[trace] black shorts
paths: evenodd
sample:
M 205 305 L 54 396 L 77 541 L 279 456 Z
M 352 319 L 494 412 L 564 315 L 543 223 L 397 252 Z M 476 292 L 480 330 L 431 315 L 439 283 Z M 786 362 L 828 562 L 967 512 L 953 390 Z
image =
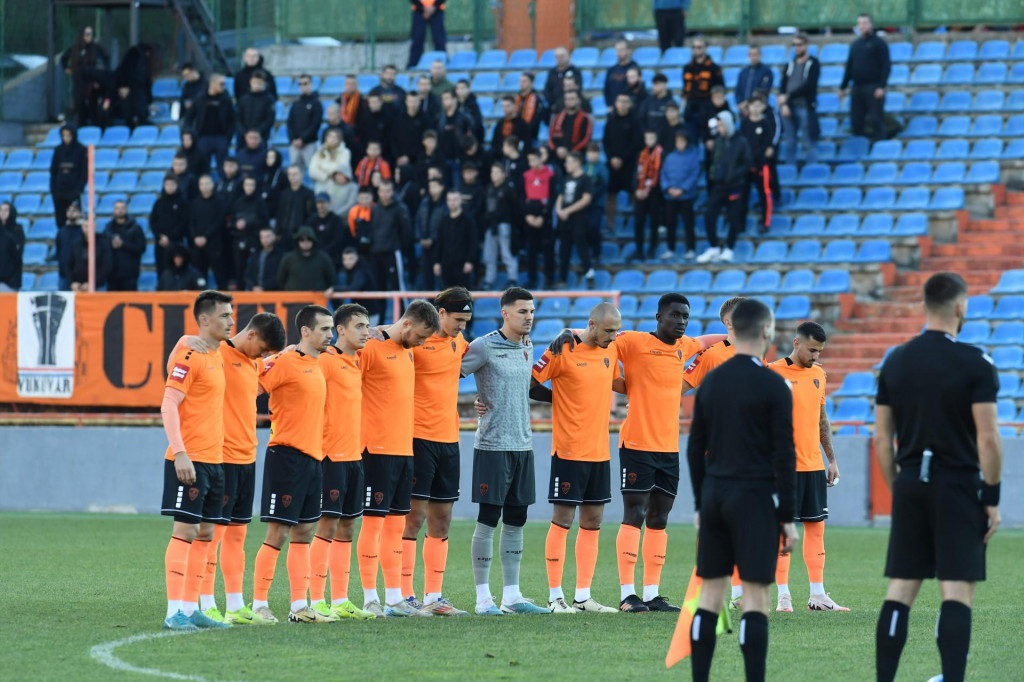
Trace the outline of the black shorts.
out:
M 245 464 L 233 464 L 225 463 L 223 466 L 225 483 L 224 488 L 222 516 L 233 524 L 246 524 L 251 523 L 254 499 L 256 467 L 255 463 Z
M 704 479 L 698 536 L 697 575 L 708 580 L 732 575 L 734 564 L 738 569 L 742 580 L 761 583 L 774 583 L 780 536 L 780 526 L 776 519 L 776 509 L 774 499 L 774 484 L 770 482 L 725 480 L 709 476 Z
M 680 475 L 679 452 L 651 452 L 634 450 L 620 446 L 619 454 L 620 458 L 621 478 L 620 492 L 625 493 L 648 493 L 656 490 L 672 498 L 676 497 Z
M 409 514 L 411 507 L 411 497 L 413 474 L 413 457 L 393 455 L 370 454 L 365 449 L 362 455 L 364 478 L 364 489 L 363 510 L 365 514 L 382 516 L 390 514 L 401 515 Z
M 827 489 L 827 479 L 825 470 L 818 471 L 796 472 L 796 496 L 795 517 L 796 521 L 811 522 L 824 521 L 828 516 Z
M 325 458 L 322 462 L 323 475 L 322 488 L 322 515 L 341 518 L 353 518 L 361 516 L 363 511 L 363 491 L 364 479 L 362 462 L 358 460 L 354 461 L 335 462 Z
M 933 464 L 930 483 L 924 483 L 918 480 L 919 467 L 904 467 L 893 483 L 891 527 L 885 575 L 890 578 L 913 580 L 936 578 L 947 581 L 984 581 L 986 577 L 985 544 L 982 538 L 987 531 L 988 517 L 979 499 L 980 480 L 976 472 L 937 469 Z
M 472 502 L 480 504 L 488 504 L 498 506 L 528 506 L 536 502 L 536 488 L 533 450 L 515 451 L 495 451 L 474 449 Z
M 443 502 L 455 502 L 459 496 L 460 458 L 459 442 L 445 443 L 413 438 L 414 468 L 411 498 Z
M 610 461 L 594 462 L 562 459 L 556 454 L 552 455 L 549 483 L 549 502 L 555 504 L 605 504 L 611 501 L 610 484 Z
M 227 521 L 222 515 L 224 488 L 224 472 L 221 464 L 193 463 L 195 471 L 195 481 L 190 487 L 179 482 L 173 460 L 165 460 L 164 481 L 161 514 L 174 517 L 175 521 L 191 524 L 198 524 L 203 521 L 227 525 Z
M 264 469 L 261 510 L 261 521 L 285 524 L 289 526 L 317 521 L 321 516 L 322 470 L 321 462 L 292 447 L 276 445 L 267 448 Z

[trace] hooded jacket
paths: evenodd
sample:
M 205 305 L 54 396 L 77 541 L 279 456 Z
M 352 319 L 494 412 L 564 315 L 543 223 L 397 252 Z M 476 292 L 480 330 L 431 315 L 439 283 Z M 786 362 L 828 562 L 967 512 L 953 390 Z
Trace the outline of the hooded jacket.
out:
M 54 149 L 50 167 L 50 190 L 53 195 L 59 197 L 76 199 L 81 196 L 87 181 L 87 149 L 77 140 L 77 132 L 73 126 L 63 125 L 60 131 L 69 130 L 73 138 L 69 144 L 62 143 Z
M 721 187 L 731 194 L 743 192 L 749 184 L 749 172 L 752 162 L 749 147 L 745 138 L 737 133 L 733 117 L 730 112 L 724 111 L 717 116 L 725 126 L 725 136 L 716 137 L 709 170 L 709 180 L 714 191 Z
M 162 235 L 166 235 L 172 243 L 183 243 L 188 233 L 189 221 L 189 207 L 180 190 L 174 194 L 168 194 L 163 190 L 153 206 L 150 216 L 150 229 L 153 235 L 158 238 Z
M 207 90 L 197 96 L 185 117 L 185 126 L 194 131 L 197 136 L 209 135 L 230 137 L 236 130 L 236 115 L 234 106 L 229 95 L 225 92 L 212 97 Z
M 157 291 L 169 291 L 200 290 L 206 287 L 206 281 L 195 268 L 191 266 L 189 251 L 181 246 L 175 246 L 168 252 L 167 264 L 160 276 L 157 287 Z M 176 267 L 174 261 L 175 257 L 181 257 L 183 261 L 181 267 Z
M 276 102 L 278 98 L 278 94 L 275 80 L 273 75 L 264 65 L 264 59 L 261 54 L 255 66 L 245 66 L 234 74 L 234 95 L 236 100 L 240 100 L 244 95 L 250 93 L 250 80 L 252 76 L 256 71 L 261 70 L 266 74 L 266 90 Z
M 112 262 L 112 250 L 110 244 L 110 237 L 105 233 L 97 233 L 95 237 L 95 282 L 97 289 L 106 286 L 111 270 Z M 76 241 L 71 245 L 70 264 L 70 282 L 82 284 L 87 283 L 89 279 L 89 273 L 88 269 L 89 255 L 88 241 L 85 237 Z
M 249 130 L 254 129 L 260 132 L 264 141 L 270 140 L 276 114 L 275 107 L 275 99 L 265 90 L 259 93 L 250 91 L 238 100 L 237 115 L 237 123 L 238 133 L 243 135 Z
M 141 43 L 128 48 L 115 72 L 115 82 L 117 87 L 127 87 L 136 92 L 144 92 L 147 104 L 152 102 L 152 81 L 151 56 L 146 56 L 146 50 L 152 49 L 148 45 Z
M 205 237 L 207 241 L 206 250 L 211 253 L 216 253 L 222 250 L 227 217 L 227 209 L 223 198 L 215 193 L 209 198 L 204 198 L 201 194 L 191 201 L 190 208 L 190 222 L 189 227 L 190 245 L 195 237 Z
M 140 261 L 146 247 L 146 238 L 142 228 L 133 217 L 127 216 L 125 223 L 118 223 L 115 219 L 111 219 L 106 225 L 104 233 L 112 240 L 115 235 L 122 239 L 122 247 L 115 249 L 111 245 L 112 263 L 110 275 L 112 279 L 121 280 L 137 280 L 140 273 Z
M 292 103 L 288 113 L 287 124 L 287 131 L 289 143 L 293 140 L 299 139 L 306 145 L 318 143 L 319 128 L 323 119 L 323 107 L 317 92 L 306 95 L 302 95 Z
M 23 268 L 23 251 L 26 239 L 24 229 L 17 220 L 17 212 L 12 202 L 6 202 L 10 208 L 10 214 L 6 222 L 0 222 L 0 281 L 12 289 L 17 290 L 21 288 Z
M 781 75 L 779 93 L 787 95 L 790 105 L 795 100 L 812 110 L 816 110 L 816 104 L 818 84 L 820 73 L 820 62 L 813 56 L 809 56 L 802 64 L 794 59 L 789 62 Z M 789 80 L 797 69 L 802 69 L 802 82 L 793 92 L 787 93 Z
M 698 184 L 702 168 L 700 155 L 696 148 L 688 145 L 683 152 L 674 149 L 664 158 L 661 170 L 660 180 L 664 201 L 677 201 L 696 200 L 698 193 Z M 679 197 L 670 196 L 667 191 L 669 188 L 681 189 L 685 192 Z
M 295 235 L 297 239 L 305 236 L 313 240 L 313 248 L 307 253 L 302 251 L 298 246 L 284 256 L 278 269 L 277 281 L 282 291 L 323 291 L 334 286 L 337 278 L 337 272 L 331 258 L 319 248 L 317 236 L 310 227 L 302 227 Z

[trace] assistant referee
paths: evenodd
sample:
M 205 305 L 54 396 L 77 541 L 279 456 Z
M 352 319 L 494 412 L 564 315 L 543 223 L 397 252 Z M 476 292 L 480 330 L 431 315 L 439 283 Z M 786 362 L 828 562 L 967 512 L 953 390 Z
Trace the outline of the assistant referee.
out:
M 999 502 L 1002 448 L 997 422 L 998 375 L 992 360 L 976 347 L 955 341 L 966 317 L 968 292 L 964 278 L 944 271 L 929 278 L 924 287 L 926 329 L 921 335 L 891 352 L 879 375 L 874 443 L 883 478 L 892 491 L 892 521 L 885 575 L 891 579 L 876 630 L 877 681 L 893 681 L 908 632 L 908 615 L 924 579 L 938 577 L 942 599 L 936 630 L 944 682 L 963 682 L 971 633 L 971 610 L 976 582 L 986 580 L 985 545 L 1000 523 Z M 894 436 L 900 443 L 894 457 Z
M 708 681 L 715 646 L 716 626 L 734 564 L 738 569 L 744 588 L 739 640 L 748 681 L 764 681 L 768 643 L 769 586 L 774 580 L 781 527 L 786 539 L 782 551 L 789 552 L 798 538 L 794 523 L 796 467 L 792 422 L 793 399 L 787 380 L 764 367 L 762 359 L 775 340 L 775 323 L 772 311 L 760 302 L 749 298 L 739 303 L 731 314 L 736 354 L 708 375 L 697 394 L 687 453 L 698 518 L 697 575 L 704 579 L 698 606 L 691 629 L 692 671 L 694 682 Z

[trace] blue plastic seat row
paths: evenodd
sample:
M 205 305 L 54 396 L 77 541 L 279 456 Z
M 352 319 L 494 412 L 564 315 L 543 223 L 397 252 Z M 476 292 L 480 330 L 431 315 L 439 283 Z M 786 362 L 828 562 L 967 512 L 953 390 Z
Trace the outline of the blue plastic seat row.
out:
M 806 164 L 794 178 L 795 166 L 779 166 L 779 180 L 782 185 L 808 186 L 879 185 L 998 182 L 1001 167 L 995 161 L 980 161 L 972 164 L 969 170 L 965 163 L 957 161 L 942 162 L 933 166 L 927 161 L 905 163 L 901 170 L 895 162 L 884 162 L 866 165 L 856 162 L 841 164 L 833 168 L 825 164 Z M 997 140 L 984 140 L 978 142 L 997 142 L 999 147 L 987 145 L 980 151 L 987 149 L 993 153 L 990 158 L 999 158 L 1003 152 L 1001 142 Z M 961 140 L 965 156 L 969 145 L 966 140 Z M 950 154 L 958 151 L 951 149 Z
M 1001 322 L 991 327 L 987 321 L 977 320 L 966 321 L 957 339 L 964 343 L 979 345 L 999 346 L 1006 345 L 1019 346 L 1024 345 L 1024 322 L 1014 321 Z
M 993 114 L 985 114 L 973 118 L 968 115 L 959 115 L 947 117 L 940 123 L 936 116 L 918 116 L 910 118 L 904 130 L 900 133 L 900 137 L 963 137 L 968 136 L 991 137 L 1024 137 L 1024 115 L 1015 115 L 1008 118 L 1004 124 L 1002 116 Z
M 967 63 L 957 63 L 944 67 L 939 64 L 922 64 L 914 68 L 910 77 L 909 85 L 937 85 L 941 83 L 945 85 L 978 84 L 1001 84 L 1008 81 L 1010 71 L 1005 63 L 989 62 L 980 65 L 975 72 L 974 64 Z
M 834 190 L 831 195 L 826 189 L 812 188 L 802 190 L 792 204 L 782 206 L 783 210 L 816 211 L 889 210 L 908 211 L 931 210 L 954 210 L 962 208 L 964 204 L 964 190 L 960 187 L 946 187 L 938 189 L 932 194 L 927 188 L 914 187 L 902 190 L 897 197 L 896 190 L 886 187 L 875 187 L 863 192 L 858 188 L 845 187 Z

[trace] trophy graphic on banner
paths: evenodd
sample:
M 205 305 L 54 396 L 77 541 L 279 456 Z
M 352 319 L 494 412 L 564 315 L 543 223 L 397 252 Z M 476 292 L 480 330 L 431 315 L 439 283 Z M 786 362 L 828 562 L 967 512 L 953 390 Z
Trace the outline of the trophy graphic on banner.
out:
M 55 350 L 58 331 L 66 309 L 67 301 L 61 295 L 49 293 L 32 297 L 33 319 L 39 343 L 38 350 L 38 364 L 42 366 L 56 366 Z

